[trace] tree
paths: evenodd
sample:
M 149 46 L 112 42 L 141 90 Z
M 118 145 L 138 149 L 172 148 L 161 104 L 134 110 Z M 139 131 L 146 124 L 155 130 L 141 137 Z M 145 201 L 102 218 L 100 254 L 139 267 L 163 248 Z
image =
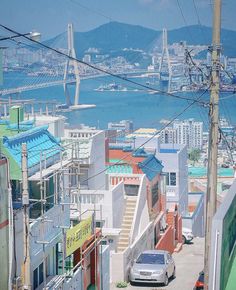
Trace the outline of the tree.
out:
M 200 158 L 201 150 L 196 148 L 192 149 L 189 153 L 189 160 L 193 161 L 193 165 L 195 165 L 195 161 L 196 163 Z

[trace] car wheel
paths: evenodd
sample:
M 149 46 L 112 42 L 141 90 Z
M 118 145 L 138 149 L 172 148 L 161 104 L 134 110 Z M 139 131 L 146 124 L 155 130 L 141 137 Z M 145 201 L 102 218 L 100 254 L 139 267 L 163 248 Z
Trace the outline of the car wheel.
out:
M 167 273 L 166 272 L 164 283 L 165 286 L 168 286 L 169 281 Z
M 182 235 L 182 243 L 185 244 L 186 244 L 186 240 L 185 236 Z
M 172 275 L 172 278 L 175 279 L 176 277 L 176 269 L 175 267 Z

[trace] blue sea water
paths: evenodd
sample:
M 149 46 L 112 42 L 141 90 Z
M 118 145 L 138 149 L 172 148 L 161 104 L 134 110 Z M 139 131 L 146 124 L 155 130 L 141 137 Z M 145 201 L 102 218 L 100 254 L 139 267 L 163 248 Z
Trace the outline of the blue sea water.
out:
M 67 122 L 72 125 L 76 125 L 81 123 L 103 129 L 107 128 L 107 122 L 116 122 L 124 119 L 133 121 L 135 128 L 144 127 L 161 128 L 160 120 L 170 120 L 180 112 L 191 102 L 178 99 L 162 94 L 151 94 L 132 84 L 109 77 L 100 77 L 92 79 L 82 80 L 80 90 L 80 104 L 96 104 L 95 108 L 62 113 L 67 117 Z M 59 103 L 65 103 L 64 91 L 62 86 L 51 87 L 24 92 L 17 96 L 21 99 L 26 98 L 32 98 L 38 100 L 55 100 Z M 232 123 L 236 123 L 236 116 L 235 112 L 236 104 L 236 96 L 229 93 L 222 95 L 221 115 L 227 117 Z M 208 108 L 203 108 L 202 106 L 195 104 L 182 115 L 178 119 L 193 118 L 200 121 L 204 121 L 205 127 L 207 127 L 208 121 Z M 127 88 L 127 91 L 105 91 L 101 92 L 93 90 L 102 85 L 114 82 L 117 82 Z M 179 92 L 175 94 L 182 96 L 186 96 L 190 98 L 195 98 L 201 95 L 203 92 Z M 13 73 L 8 73 L 5 78 L 5 86 L 15 86 Z M 135 82 L 144 83 L 148 80 L 144 78 L 134 78 Z M 201 99 L 208 101 L 209 99 L 208 91 Z M 150 86 L 160 88 L 159 82 Z M 19 78 L 24 80 L 24 75 Z M 73 95 L 72 89 L 70 94 Z M 161 87 L 164 91 L 165 88 Z

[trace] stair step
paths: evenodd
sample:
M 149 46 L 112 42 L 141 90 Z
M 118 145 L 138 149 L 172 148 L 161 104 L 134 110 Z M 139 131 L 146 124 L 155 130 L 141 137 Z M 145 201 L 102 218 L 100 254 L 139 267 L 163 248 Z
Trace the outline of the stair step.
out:
M 125 234 L 129 234 L 130 230 L 131 229 L 126 228 L 122 228 L 120 235 L 122 235 L 124 233 Z
M 136 203 L 126 203 L 126 208 L 129 207 L 135 207 L 136 205 Z
M 127 198 L 126 201 L 129 202 L 136 202 L 137 200 L 137 198 Z
M 134 212 L 132 211 L 126 211 L 124 216 L 133 216 L 134 214 Z
M 123 221 L 122 226 L 122 228 L 126 228 L 129 227 L 129 229 L 132 225 L 132 221 Z
M 128 242 L 123 241 L 118 244 L 118 248 L 121 247 L 127 247 L 128 246 Z
M 118 252 L 122 252 L 127 248 L 125 247 L 120 247 L 122 248 L 118 248 L 117 251 Z
M 135 210 L 131 209 L 126 210 L 124 213 L 124 217 L 126 214 L 130 214 L 134 215 Z
M 122 237 L 122 235 L 119 240 L 119 242 L 128 242 L 129 241 L 129 237 L 125 236 Z
M 124 216 L 123 221 L 128 221 L 133 220 L 133 216 Z

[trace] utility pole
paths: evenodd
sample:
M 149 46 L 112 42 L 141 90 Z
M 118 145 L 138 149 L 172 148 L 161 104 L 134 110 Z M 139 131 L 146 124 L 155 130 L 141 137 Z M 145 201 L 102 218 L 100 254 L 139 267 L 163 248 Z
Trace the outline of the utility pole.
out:
M 211 85 L 210 108 L 210 130 L 208 146 L 208 169 L 207 182 L 206 205 L 206 212 L 205 245 L 204 268 L 204 289 L 208 290 L 210 259 L 210 249 L 212 237 L 211 236 L 212 223 L 212 219 L 216 211 L 217 193 L 217 161 L 218 147 L 217 149 L 218 141 L 218 133 L 219 125 L 218 127 L 219 109 L 219 99 L 220 77 L 220 53 L 221 49 L 220 44 L 221 16 L 221 0 L 214 0 L 213 32 L 212 37 L 212 64 Z
M 23 289 L 31 289 L 30 270 L 30 262 L 29 241 L 29 230 L 30 232 L 29 223 L 29 202 L 28 181 L 28 176 L 27 155 L 27 147 L 26 143 L 23 143 L 22 146 L 22 162 L 21 160 L 22 166 L 22 189 L 23 189 L 22 193 L 23 215 L 23 244 L 24 248 L 23 251 L 24 255 L 23 266 Z

